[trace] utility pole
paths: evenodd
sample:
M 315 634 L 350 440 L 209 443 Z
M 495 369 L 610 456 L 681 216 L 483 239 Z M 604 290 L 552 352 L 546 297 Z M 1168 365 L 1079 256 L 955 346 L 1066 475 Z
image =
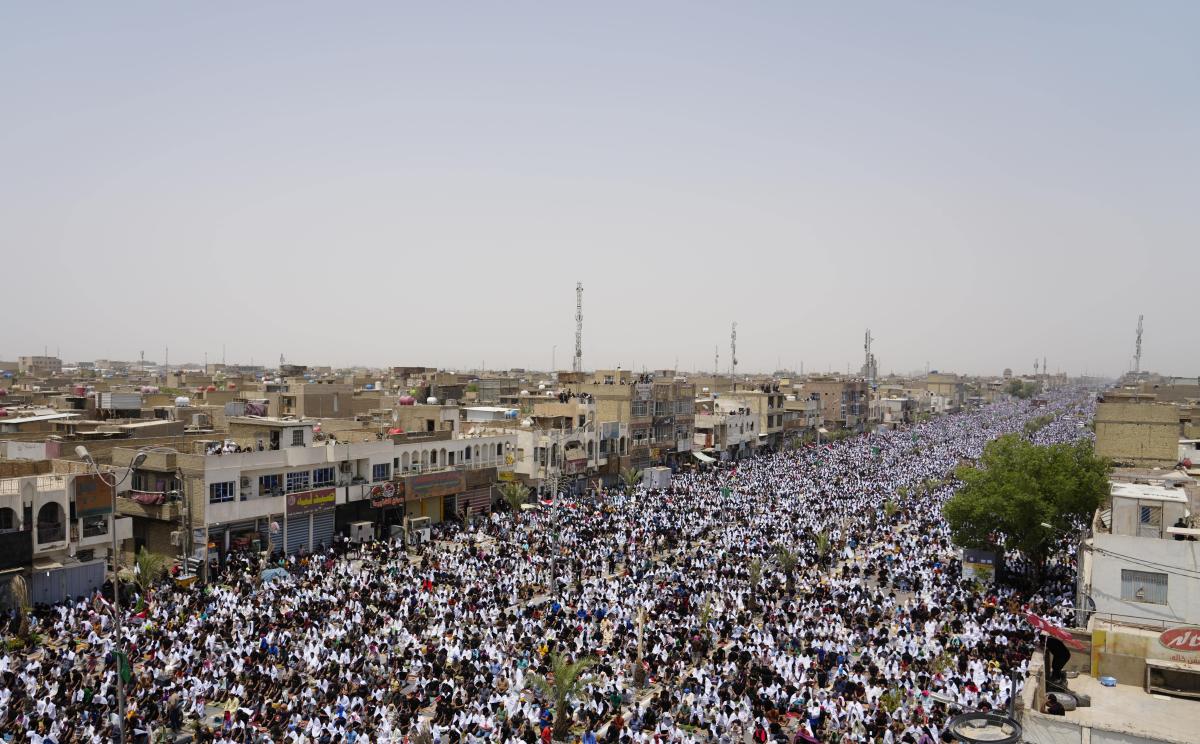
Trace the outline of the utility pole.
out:
M 582 333 L 583 321 L 582 306 L 583 286 L 581 282 L 577 282 L 576 291 L 577 298 L 576 317 L 575 352 L 573 363 L 573 372 L 578 373 L 582 371 Z
M 736 373 L 737 359 L 736 354 L 737 322 L 733 321 L 731 328 L 731 335 L 730 339 L 731 351 L 731 387 Z
M 1136 340 L 1134 362 L 1134 370 L 1135 374 L 1140 373 L 1140 364 L 1142 353 L 1143 321 L 1144 315 L 1139 315 L 1136 333 Z

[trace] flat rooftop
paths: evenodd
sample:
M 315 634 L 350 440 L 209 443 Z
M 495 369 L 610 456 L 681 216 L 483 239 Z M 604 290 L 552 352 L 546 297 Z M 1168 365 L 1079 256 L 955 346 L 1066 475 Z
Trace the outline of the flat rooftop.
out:
M 1091 707 L 1077 709 L 1064 714 L 1067 720 L 1080 725 L 1184 744 L 1195 742 L 1200 731 L 1200 701 L 1147 693 L 1140 687 L 1130 685 L 1104 686 L 1095 678 L 1082 674 L 1068 683 L 1072 691 L 1088 694 L 1091 698 Z

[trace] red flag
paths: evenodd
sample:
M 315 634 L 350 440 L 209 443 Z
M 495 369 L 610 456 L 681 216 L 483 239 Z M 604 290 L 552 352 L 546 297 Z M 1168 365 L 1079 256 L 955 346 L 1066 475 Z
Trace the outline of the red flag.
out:
M 1079 641 L 1065 629 L 1033 613 L 1026 612 L 1025 615 L 1028 621 L 1036 630 L 1059 639 L 1072 649 L 1083 651 L 1087 649 L 1085 645 Z

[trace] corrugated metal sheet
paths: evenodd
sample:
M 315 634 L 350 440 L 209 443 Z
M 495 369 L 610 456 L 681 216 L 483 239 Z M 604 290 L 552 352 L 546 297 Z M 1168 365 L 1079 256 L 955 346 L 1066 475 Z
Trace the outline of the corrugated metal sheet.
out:
M 313 546 L 322 545 L 327 548 L 331 546 L 335 525 L 335 513 L 332 509 L 327 511 L 317 512 L 312 515 L 313 532 L 312 541 Z
M 106 410 L 132 410 L 141 408 L 142 398 L 141 393 L 124 393 L 120 392 L 116 393 L 105 392 L 100 394 L 100 408 Z
M 296 516 L 287 518 L 286 529 L 286 542 L 288 554 L 300 552 L 302 548 L 306 549 L 310 546 L 309 542 L 311 523 L 311 516 Z

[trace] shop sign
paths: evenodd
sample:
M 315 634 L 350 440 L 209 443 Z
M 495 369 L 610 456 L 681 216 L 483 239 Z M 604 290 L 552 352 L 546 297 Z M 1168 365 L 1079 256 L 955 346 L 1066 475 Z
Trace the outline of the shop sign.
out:
M 1163 631 L 1159 637 L 1159 643 L 1164 647 L 1173 651 L 1182 652 L 1200 653 L 1200 627 L 1175 627 Z
M 405 490 L 410 499 L 419 499 L 456 494 L 464 491 L 466 487 L 464 473 L 457 471 L 448 471 L 407 477 L 405 485 Z
M 403 491 L 397 492 L 396 485 L 392 482 L 388 481 L 383 483 L 375 484 L 370 491 L 371 507 L 380 508 L 398 506 L 404 502 Z
M 518 479 L 516 473 L 509 471 L 502 471 L 497 474 L 497 478 L 499 481 L 510 482 L 516 482 Z
M 112 513 L 112 487 L 95 474 L 77 475 L 74 480 L 75 491 L 76 513 L 78 517 L 86 517 L 97 516 Z
M 314 490 L 287 494 L 286 499 L 286 512 L 288 516 L 330 510 L 336 507 L 336 488 L 326 488 Z

